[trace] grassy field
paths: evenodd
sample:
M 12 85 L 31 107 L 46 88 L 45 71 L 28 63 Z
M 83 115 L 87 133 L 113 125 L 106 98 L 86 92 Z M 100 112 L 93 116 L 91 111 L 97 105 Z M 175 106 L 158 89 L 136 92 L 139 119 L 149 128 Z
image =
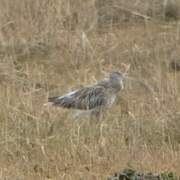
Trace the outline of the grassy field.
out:
M 125 2 L 121 0 L 119 4 L 114 5 L 120 9 L 120 15 L 115 13 L 118 17 L 115 22 L 100 19 L 97 2 L 80 0 L 74 1 L 56 0 L 52 1 L 44 0 L 0 0 L 0 140 L 0 179 L 15 179 L 19 180 L 30 179 L 100 180 L 105 179 L 112 174 L 125 168 L 132 168 L 139 171 L 156 173 L 170 171 L 180 175 L 180 72 L 172 70 L 169 65 L 171 61 L 180 61 L 180 25 L 178 19 L 178 9 L 179 5 L 165 4 L 166 0 L 161 3 L 154 0 L 152 4 L 147 1 L 137 1 L 133 5 L 130 0 Z M 126 81 L 125 88 L 120 94 L 115 105 L 105 114 L 104 119 L 99 121 L 86 118 L 75 121 L 72 117 L 73 111 L 57 108 L 50 108 L 43 106 L 49 95 L 60 95 L 74 89 L 93 83 L 104 77 L 104 72 L 120 69 L 122 63 L 131 65 L 129 76 L 134 78 L 134 81 Z M 143 85 L 148 83 L 148 88 Z

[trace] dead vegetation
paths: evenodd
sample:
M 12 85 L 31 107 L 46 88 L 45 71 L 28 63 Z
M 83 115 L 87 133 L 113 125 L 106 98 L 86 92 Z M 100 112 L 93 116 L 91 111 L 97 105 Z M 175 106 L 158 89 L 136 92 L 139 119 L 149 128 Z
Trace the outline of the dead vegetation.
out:
M 180 80 L 180 74 L 176 68 L 171 68 L 171 62 L 179 59 L 180 45 L 180 29 L 178 13 L 178 1 L 166 1 L 162 4 L 158 1 L 135 1 L 134 5 L 131 1 L 114 1 L 112 5 L 119 8 L 119 13 L 124 15 L 112 20 L 113 16 L 108 16 L 109 21 L 99 20 L 97 2 L 93 1 L 38 0 L 0 0 L 0 96 L 0 142 L 1 146 L 0 157 L 0 179 L 99 179 L 103 179 L 127 167 L 143 171 L 149 171 L 157 173 L 171 171 L 179 175 L 180 169 L 180 152 L 179 148 L 180 138 Z M 48 95 L 58 95 L 81 86 L 93 83 L 104 76 L 103 72 L 105 71 L 119 68 L 122 63 L 131 64 L 129 75 L 133 80 L 126 82 L 125 90 L 122 91 L 116 105 L 108 112 L 103 120 L 97 122 L 86 119 L 73 122 L 70 112 L 63 109 L 52 109 L 42 106 L 47 100 Z M 107 7 L 106 13 L 111 7 Z

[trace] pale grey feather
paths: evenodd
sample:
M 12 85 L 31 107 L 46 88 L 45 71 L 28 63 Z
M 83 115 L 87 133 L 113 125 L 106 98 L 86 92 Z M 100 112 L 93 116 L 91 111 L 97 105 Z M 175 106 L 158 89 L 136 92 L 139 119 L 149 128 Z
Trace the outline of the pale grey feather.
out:
M 85 87 L 75 91 L 73 91 L 63 96 L 59 96 L 53 97 L 48 98 L 48 101 L 52 103 L 52 105 L 67 108 L 77 109 L 84 110 L 89 110 L 111 106 L 114 102 L 115 98 L 117 94 L 123 87 L 123 82 L 124 76 L 122 73 L 116 72 L 112 72 L 109 77 L 108 79 L 103 80 L 99 82 L 93 86 Z

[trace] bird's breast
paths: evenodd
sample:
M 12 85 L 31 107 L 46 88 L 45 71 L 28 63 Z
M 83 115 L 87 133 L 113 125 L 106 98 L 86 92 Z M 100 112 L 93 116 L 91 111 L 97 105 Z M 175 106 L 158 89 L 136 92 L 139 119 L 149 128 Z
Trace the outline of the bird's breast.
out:
M 110 108 L 112 106 L 115 101 L 116 97 L 116 95 L 113 95 L 109 97 L 108 100 L 107 104 Z

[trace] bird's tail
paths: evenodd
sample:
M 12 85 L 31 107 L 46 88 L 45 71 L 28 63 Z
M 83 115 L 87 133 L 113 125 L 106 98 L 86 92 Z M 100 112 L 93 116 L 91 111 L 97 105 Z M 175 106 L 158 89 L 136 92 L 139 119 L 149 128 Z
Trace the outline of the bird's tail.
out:
M 48 102 L 43 105 L 45 106 L 50 106 L 54 105 L 55 100 L 60 96 L 56 96 L 54 97 L 48 97 Z
M 58 98 L 60 97 L 58 96 L 54 96 L 56 97 L 48 97 L 48 102 L 53 102 Z

